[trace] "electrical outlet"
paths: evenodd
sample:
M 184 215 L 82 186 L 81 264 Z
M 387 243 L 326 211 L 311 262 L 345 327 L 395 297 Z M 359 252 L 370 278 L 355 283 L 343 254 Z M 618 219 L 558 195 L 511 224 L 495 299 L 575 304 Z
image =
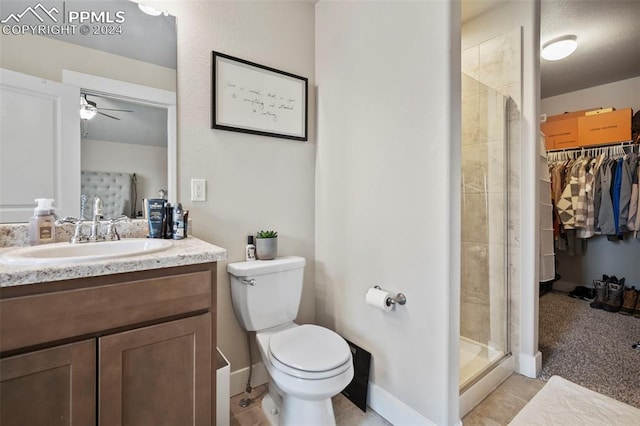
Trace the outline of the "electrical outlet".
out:
M 206 201 L 206 179 L 191 179 L 191 201 Z

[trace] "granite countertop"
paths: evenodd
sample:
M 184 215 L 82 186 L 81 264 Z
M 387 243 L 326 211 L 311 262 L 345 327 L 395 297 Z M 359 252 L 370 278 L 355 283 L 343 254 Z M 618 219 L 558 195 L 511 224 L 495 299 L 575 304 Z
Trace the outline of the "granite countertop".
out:
M 220 261 L 226 259 L 227 253 L 225 249 L 193 237 L 189 237 L 182 240 L 174 240 L 172 247 L 163 251 L 142 255 L 137 255 L 99 261 L 83 262 L 49 265 L 15 265 L 0 263 L 0 287 L 6 287 L 97 276 L 187 265 Z M 14 247 L 0 248 L 0 255 L 9 250 Z

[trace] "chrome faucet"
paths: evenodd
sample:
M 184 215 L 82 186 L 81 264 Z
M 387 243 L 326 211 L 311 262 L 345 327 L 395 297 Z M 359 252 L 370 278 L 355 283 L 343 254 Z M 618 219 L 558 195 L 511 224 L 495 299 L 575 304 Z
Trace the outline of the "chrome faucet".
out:
M 93 208 L 91 229 L 91 233 L 89 237 L 89 241 L 92 242 L 98 241 L 105 238 L 99 234 L 100 228 L 100 220 L 103 215 L 103 202 L 99 196 L 95 196 L 93 204 Z

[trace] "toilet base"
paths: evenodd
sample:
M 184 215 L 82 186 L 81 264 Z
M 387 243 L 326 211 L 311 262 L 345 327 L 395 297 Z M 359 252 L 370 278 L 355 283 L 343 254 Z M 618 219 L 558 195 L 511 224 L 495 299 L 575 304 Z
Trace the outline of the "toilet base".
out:
M 271 426 L 278 426 L 280 423 L 280 409 L 275 403 L 271 395 L 268 393 L 263 397 L 261 405 L 263 412 L 267 418 Z
M 262 400 L 262 408 L 263 412 L 272 426 L 296 426 L 300 425 L 311 426 L 336 426 L 332 403 L 330 399 L 312 401 L 299 399 L 285 396 L 283 399 L 283 407 L 278 407 L 275 403 L 271 395 L 267 393 Z
M 319 400 L 306 400 L 293 397 L 285 394 L 283 397 L 283 405 L 280 417 L 281 425 L 286 426 L 302 425 L 311 426 L 336 426 L 335 419 L 331 398 Z

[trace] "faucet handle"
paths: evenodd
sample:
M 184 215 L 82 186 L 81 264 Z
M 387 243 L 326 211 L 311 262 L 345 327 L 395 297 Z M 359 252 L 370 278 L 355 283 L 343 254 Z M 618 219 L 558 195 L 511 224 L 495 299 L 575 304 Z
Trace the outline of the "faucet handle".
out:
M 82 231 L 83 219 L 79 219 L 71 216 L 68 216 L 61 219 L 55 221 L 55 225 L 61 225 L 67 223 L 75 224 L 74 233 L 69 242 L 73 244 L 87 241 L 87 237 L 83 235 Z
M 119 222 L 125 221 L 130 222 L 130 218 L 125 215 L 121 215 L 115 218 L 109 219 L 106 232 L 104 238 L 108 241 L 120 240 L 120 237 L 117 231 L 116 224 Z

